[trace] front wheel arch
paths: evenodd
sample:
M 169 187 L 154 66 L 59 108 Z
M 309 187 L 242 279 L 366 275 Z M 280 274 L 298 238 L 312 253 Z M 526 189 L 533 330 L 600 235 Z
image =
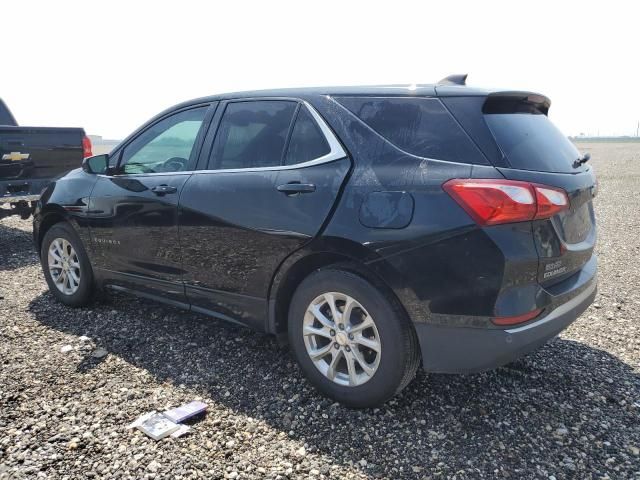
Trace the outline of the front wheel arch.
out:
M 63 217 L 58 214 L 51 214 L 46 217 L 46 219 L 40 224 L 40 228 L 38 232 L 38 237 L 36 243 L 37 250 L 39 255 L 42 246 L 42 242 L 47 232 L 55 225 L 66 221 Z

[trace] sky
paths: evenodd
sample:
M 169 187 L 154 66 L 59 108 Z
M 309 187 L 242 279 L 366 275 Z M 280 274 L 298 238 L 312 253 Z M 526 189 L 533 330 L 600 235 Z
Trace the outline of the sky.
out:
M 64 1 L 4 0 L 0 5 L 1 38 L 0 43 L 0 94 L 22 126 L 83 126 L 88 133 L 120 140 L 159 111 L 184 100 L 224 92 L 266 88 L 335 85 L 433 83 L 452 73 L 469 73 L 468 85 L 538 91 L 552 98 L 550 117 L 566 134 L 635 135 L 640 115 L 640 47 L 639 36 L 640 2 L 630 1 L 441 1 L 274 1 L 138 1 L 100 0 Z

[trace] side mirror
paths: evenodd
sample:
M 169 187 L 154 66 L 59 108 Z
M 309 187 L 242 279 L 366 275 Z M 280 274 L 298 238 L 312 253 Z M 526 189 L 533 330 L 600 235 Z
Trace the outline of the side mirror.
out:
M 104 154 L 102 155 L 98 155 L 85 158 L 82 163 L 82 169 L 86 172 L 92 174 L 102 174 L 106 173 L 109 165 L 109 154 Z

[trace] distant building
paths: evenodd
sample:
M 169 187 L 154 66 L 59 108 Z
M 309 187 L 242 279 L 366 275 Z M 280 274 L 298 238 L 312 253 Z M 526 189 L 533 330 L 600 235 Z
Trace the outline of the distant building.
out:
M 114 146 L 120 143 L 121 140 L 113 139 L 107 139 L 100 135 L 87 135 L 88 137 L 91 141 L 92 145 L 99 145 Z

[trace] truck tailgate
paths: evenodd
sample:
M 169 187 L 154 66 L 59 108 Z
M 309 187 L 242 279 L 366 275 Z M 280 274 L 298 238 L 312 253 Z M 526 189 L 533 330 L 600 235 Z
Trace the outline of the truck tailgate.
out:
M 84 130 L 80 128 L 61 128 L 0 126 L 0 182 L 11 181 L 12 185 L 16 181 L 27 180 L 50 179 L 80 166 L 83 158 L 83 144 Z M 7 193 L 0 191 L 0 197 Z

